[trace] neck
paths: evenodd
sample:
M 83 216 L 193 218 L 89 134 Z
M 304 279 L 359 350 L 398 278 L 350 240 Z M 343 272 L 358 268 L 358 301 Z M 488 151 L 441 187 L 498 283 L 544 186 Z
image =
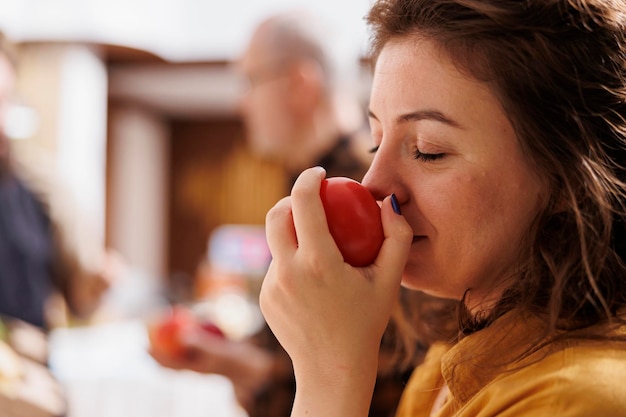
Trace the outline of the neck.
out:
M 298 148 L 292 154 L 290 158 L 287 162 L 287 167 L 291 173 L 297 174 L 305 169 L 314 165 L 335 146 L 342 133 L 337 129 L 329 129 L 327 125 L 323 131 L 312 129 L 302 133 Z

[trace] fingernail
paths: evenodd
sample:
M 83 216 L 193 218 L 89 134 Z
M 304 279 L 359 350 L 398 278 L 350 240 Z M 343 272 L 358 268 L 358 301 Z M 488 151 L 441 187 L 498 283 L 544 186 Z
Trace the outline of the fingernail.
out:
M 401 215 L 401 209 L 398 201 L 396 196 L 392 192 L 391 197 L 391 202 L 393 210 L 396 214 Z
M 313 166 L 315 167 L 311 167 L 319 173 L 324 173 L 325 175 L 326 171 L 325 168 L 324 168 L 321 166 Z

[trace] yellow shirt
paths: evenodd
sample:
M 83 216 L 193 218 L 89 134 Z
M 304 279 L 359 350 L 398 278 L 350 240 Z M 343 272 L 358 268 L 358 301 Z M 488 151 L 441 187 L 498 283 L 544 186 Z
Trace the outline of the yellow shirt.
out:
M 432 346 L 423 364 L 416 368 L 403 394 L 396 417 L 485 417 L 489 416 L 510 417 L 522 416 L 543 417 L 615 417 L 626 416 L 626 343 L 583 341 L 554 343 L 512 365 L 506 362 L 524 349 L 533 344 L 538 333 L 539 324 L 531 319 L 524 321 L 494 323 L 489 327 L 463 339 L 453 347 L 440 344 Z M 447 386 L 445 401 L 438 411 L 431 411 L 442 389 Z

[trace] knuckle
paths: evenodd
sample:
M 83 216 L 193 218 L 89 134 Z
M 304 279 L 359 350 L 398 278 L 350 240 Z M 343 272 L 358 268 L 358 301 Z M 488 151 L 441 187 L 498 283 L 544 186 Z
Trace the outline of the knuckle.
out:
M 275 221 L 276 220 L 282 218 L 287 215 L 291 214 L 291 207 L 289 198 L 286 197 L 282 199 L 271 208 L 270 208 L 266 214 L 266 223 Z

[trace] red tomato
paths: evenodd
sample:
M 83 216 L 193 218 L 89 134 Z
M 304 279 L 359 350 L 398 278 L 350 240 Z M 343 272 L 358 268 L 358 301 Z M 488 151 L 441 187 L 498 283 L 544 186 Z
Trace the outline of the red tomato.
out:
M 174 306 L 162 319 L 151 328 L 149 334 L 151 343 L 153 348 L 163 354 L 173 358 L 183 358 L 186 354 L 185 346 L 181 344 L 180 338 L 183 333 L 192 331 L 197 324 L 193 315 L 190 311 L 181 306 Z
M 343 177 L 330 177 L 322 181 L 320 195 L 325 211 L 330 232 L 344 258 L 345 262 L 358 267 L 370 265 L 375 259 L 381 247 L 384 237 L 380 214 L 380 208 L 376 201 L 369 191 L 357 181 Z

